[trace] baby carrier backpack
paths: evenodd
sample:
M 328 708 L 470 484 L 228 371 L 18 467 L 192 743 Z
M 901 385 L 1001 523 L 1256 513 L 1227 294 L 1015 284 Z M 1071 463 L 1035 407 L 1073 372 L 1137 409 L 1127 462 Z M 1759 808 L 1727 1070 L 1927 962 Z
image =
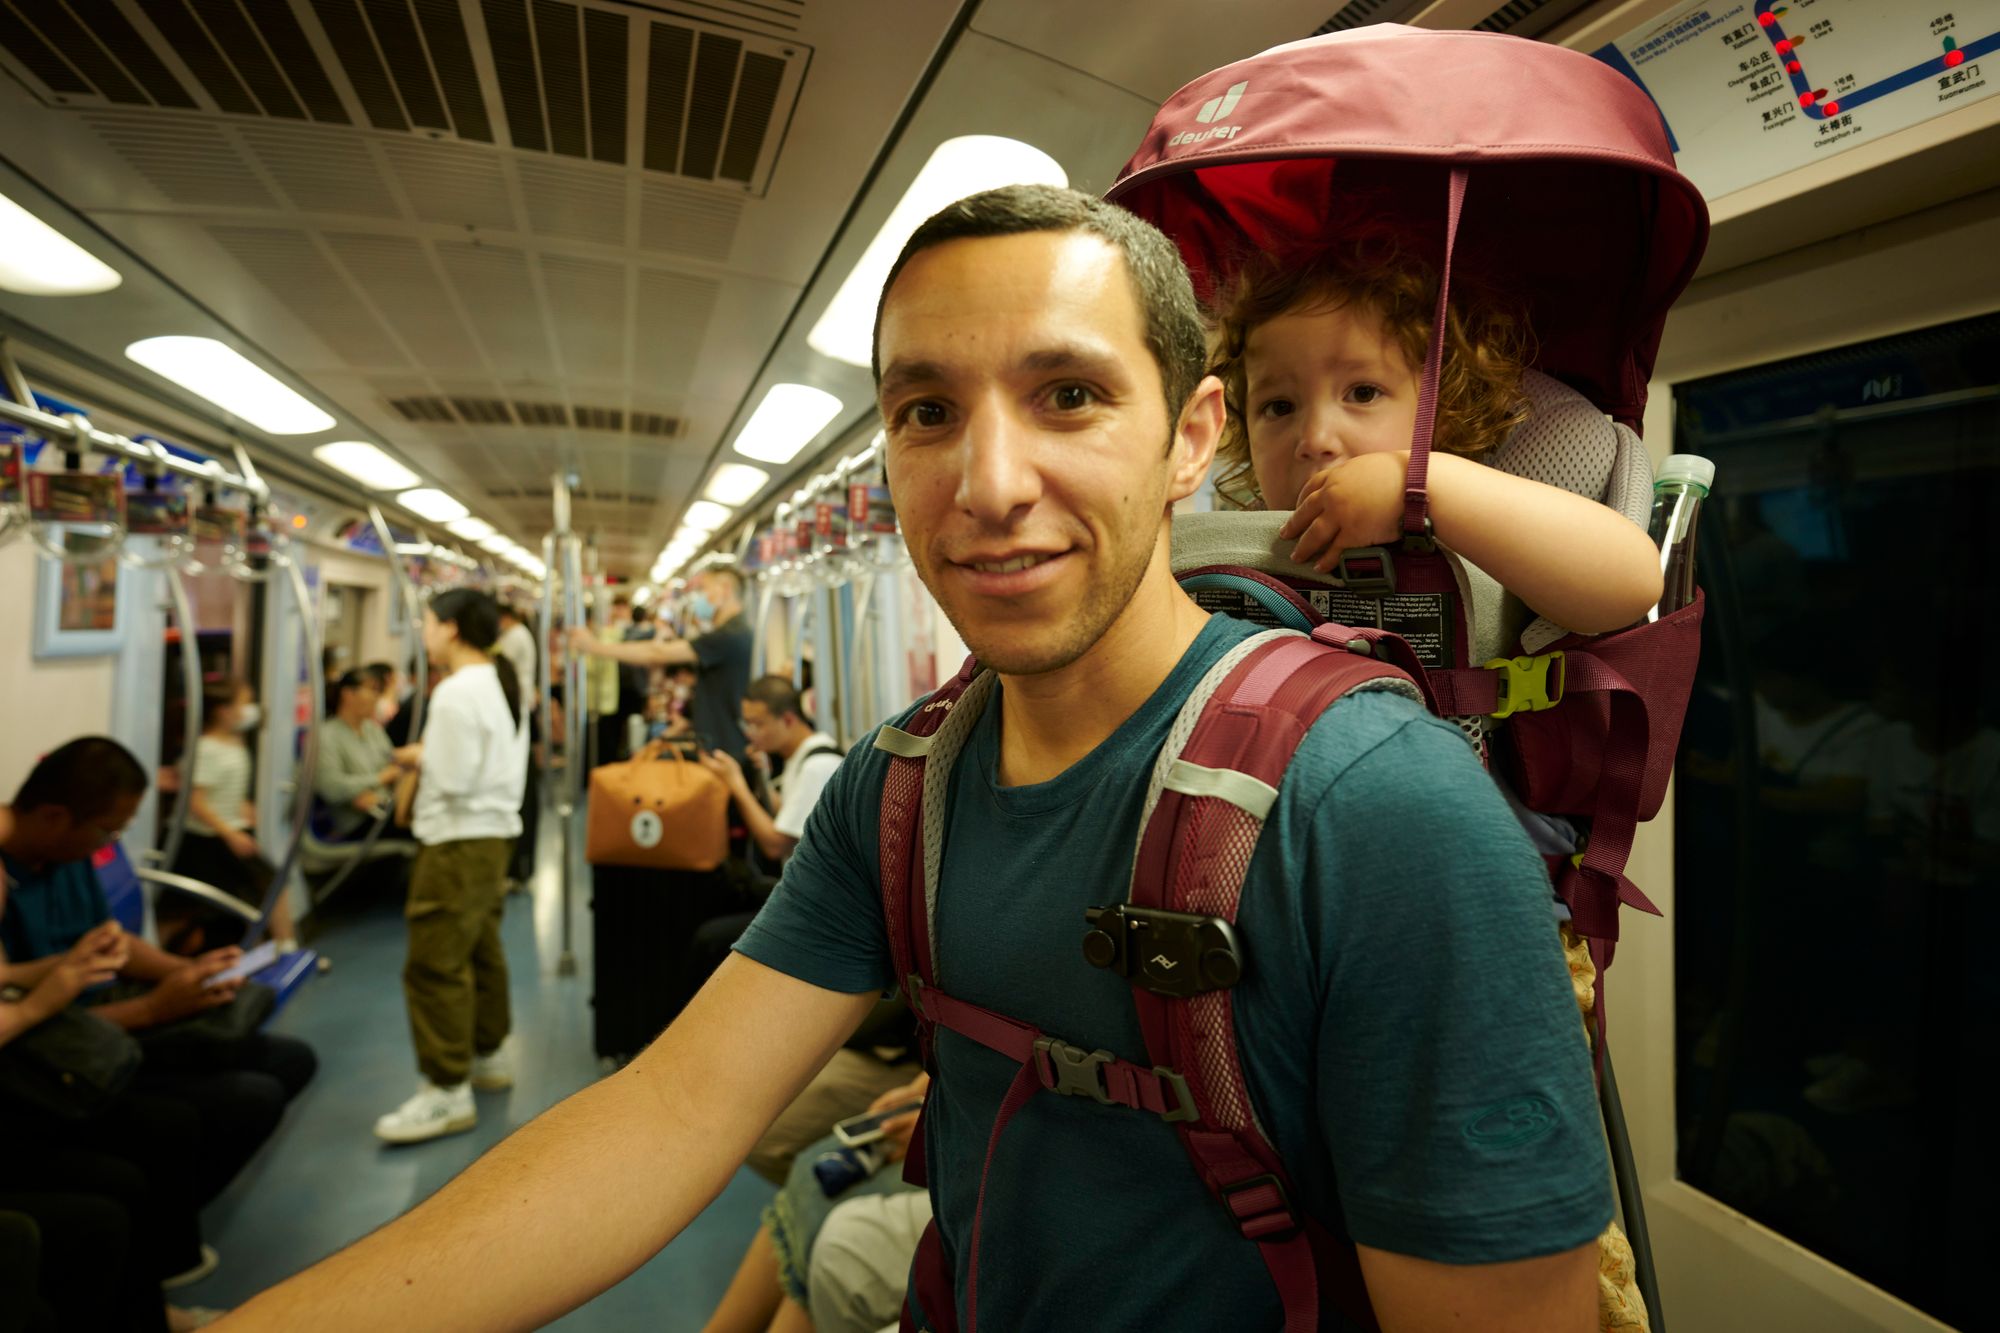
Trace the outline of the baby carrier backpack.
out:
M 1317 1329 L 1329 1307 L 1363 1329 L 1377 1326 L 1341 1219 L 1306 1212 L 1252 1104 L 1238 1053 L 1230 991 L 1255 954 L 1233 929 L 1246 870 L 1292 753 L 1322 711 L 1354 689 L 1395 689 L 1458 721 L 1530 811 L 1588 821 L 1580 848 L 1551 866 L 1558 895 L 1600 970 L 1610 962 L 1620 902 L 1655 911 L 1623 873 L 1635 828 L 1662 803 L 1697 653 L 1701 603 L 1622 633 L 1584 640 L 1539 621 L 1503 652 L 1499 589 L 1432 539 L 1426 488 L 1445 306 L 1454 261 L 1513 276 L 1539 347 L 1527 386 L 1542 433 L 1509 440 L 1491 462 L 1598 498 L 1642 521 L 1651 475 L 1636 436 L 1665 313 L 1695 271 L 1708 228 L 1700 193 L 1674 170 L 1659 115 L 1639 88 L 1579 52 L 1505 36 L 1378 26 L 1285 45 L 1201 77 L 1170 98 L 1108 196 L 1174 237 L 1205 296 L 1254 251 L 1310 248 L 1340 192 L 1363 189 L 1395 201 L 1414 223 L 1433 213 L 1441 282 L 1408 470 L 1401 545 L 1347 553 L 1331 579 L 1283 560 L 1274 541 L 1282 515 L 1207 515 L 1176 518 L 1176 573 L 1197 599 L 1273 626 L 1229 652 L 1191 693 L 1151 774 L 1127 901 L 1089 911 L 1084 961 L 1128 977 L 1146 1041 L 1145 1062 L 1079 1047 L 942 990 L 933 933 L 950 769 L 993 684 L 973 661 L 876 746 L 892 755 L 881 806 L 881 887 L 889 944 L 917 1021 L 927 1064 L 940 1025 L 1020 1063 L 992 1130 L 966 1254 L 966 1307 L 960 1311 L 934 1222 L 920 1246 L 911 1289 L 934 1333 L 978 1327 L 980 1223 L 995 1153 L 1010 1119 L 1040 1091 L 1092 1099 L 1114 1114 L 1155 1114 L 1173 1125 L 1198 1177 L 1263 1259 L 1283 1306 L 1285 1333 Z M 922 1184 L 922 1123 L 908 1170 Z M 1629 1219 L 1638 1201 L 1620 1170 Z

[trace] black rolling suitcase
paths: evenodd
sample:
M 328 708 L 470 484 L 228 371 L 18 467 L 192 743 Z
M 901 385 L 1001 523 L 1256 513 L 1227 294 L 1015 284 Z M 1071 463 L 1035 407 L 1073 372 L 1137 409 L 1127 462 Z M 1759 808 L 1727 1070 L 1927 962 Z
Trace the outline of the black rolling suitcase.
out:
M 672 1021 L 690 993 L 687 965 L 689 946 L 703 921 L 744 909 L 742 896 L 724 869 L 700 872 L 593 866 L 592 891 L 594 1045 L 598 1055 L 623 1062 L 636 1055 Z

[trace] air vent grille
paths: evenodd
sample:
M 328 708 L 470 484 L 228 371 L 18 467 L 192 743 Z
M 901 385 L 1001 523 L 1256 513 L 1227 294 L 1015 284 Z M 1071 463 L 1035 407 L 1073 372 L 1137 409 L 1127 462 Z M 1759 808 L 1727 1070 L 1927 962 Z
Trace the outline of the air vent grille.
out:
M 574 411 L 577 428 L 584 430 L 605 431 L 621 431 L 624 427 L 624 412 L 620 409 L 601 407 L 577 406 Z
M 1355 29 L 1377 23 L 1401 21 L 1410 17 L 1425 6 L 1428 0 L 1351 0 L 1310 34 L 1314 36 Z
M 389 399 L 389 404 L 404 420 L 414 422 L 454 424 L 456 419 L 445 399 L 434 396 L 420 396 Z
M 636 159 L 647 171 L 761 190 L 770 177 L 811 50 L 786 38 L 798 29 L 803 0 L 702 0 L 644 11 L 607 0 L 0 0 L 0 46 L 57 101 L 86 100 L 329 125 L 364 124 L 375 129 L 493 144 L 498 117 L 513 148 L 620 167 Z M 174 61 L 195 80 L 192 88 L 181 84 Z M 486 61 L 473 46 L 475 33 L 487 44 Z
M 504 400 L 455 397 L 449 401 L 461 420 L 470 425 L 510 425 L 515 423 Z
M 547 427 L 565 427 L 569 425 L 568 412 L 565 404 L 528 402 L 516 400 L 513 405 L 517 420 L 524 426 Z
M 656 413 L 634 412 L 628 425 L 632 435 L 656 438 L 675 438 L 681 433 L 683 422 L 678 417 Z

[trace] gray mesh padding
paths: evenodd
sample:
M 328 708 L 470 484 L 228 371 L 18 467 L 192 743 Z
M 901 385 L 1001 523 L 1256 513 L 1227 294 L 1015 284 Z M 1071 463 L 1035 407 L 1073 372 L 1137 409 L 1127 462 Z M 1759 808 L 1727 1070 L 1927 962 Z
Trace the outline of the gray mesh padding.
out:
M 922 846 L 924 869 L 927 924 L 935 983 L 942 986 L 944 976 L 938 942 L 939 881 L 951 776 L 969 733 L 981 714 L 995 681 L 994 672 L 982 671 L 966 689 L 935 733 L 925 765 L 922 798 L 923 817 Z

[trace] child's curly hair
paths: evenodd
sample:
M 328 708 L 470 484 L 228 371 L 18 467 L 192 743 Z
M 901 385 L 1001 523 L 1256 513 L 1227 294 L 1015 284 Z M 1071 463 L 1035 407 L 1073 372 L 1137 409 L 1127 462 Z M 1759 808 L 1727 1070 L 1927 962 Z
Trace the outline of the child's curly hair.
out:
M 1213 305 L 1209 372 L 1223 380 L 1227 416 L 1217 458 L 1216 491 L 1227 503 L 1253 509 L 1262 503 L 1253 471 L 1248 438 L 1246 344 L 1251 331 L 1281 315 L 1354 306 L 1376 316 L 1412 371 L 1420 376 L 1428 352 L 1437 291 L 1436 271 L 1391 229 L 1362 227 L 1329 249 L 1304 257 L 1266 253 L 1253 256 Z M 1531 354 L 1529 329 L 1502 301 L 1469 285 L 1456 273 L 1449 303 L 1433 447 L 1474 458 L 1497 446 L 1530 412 L 1519 382 Z

